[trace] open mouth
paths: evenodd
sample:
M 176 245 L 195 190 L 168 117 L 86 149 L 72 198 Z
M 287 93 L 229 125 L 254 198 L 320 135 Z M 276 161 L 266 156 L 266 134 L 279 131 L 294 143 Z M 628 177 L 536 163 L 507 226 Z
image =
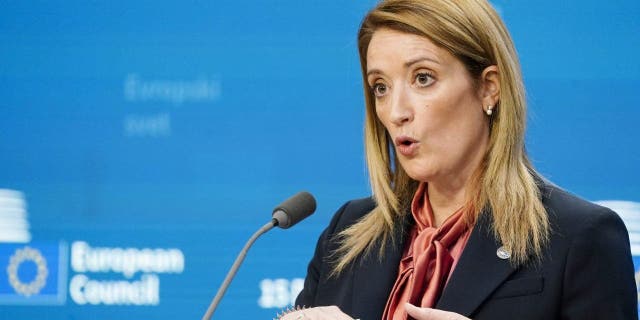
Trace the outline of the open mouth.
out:
M 406 136 L 400 136 L 395 139 L 396 149 L 399 154 L 406 156 L 411 156 L 415 154 L 417 150 L 418 144 L 417 140 L 414 139 Z
M 415 142 L 413 142 L 409 140 L 405 140 L 401 142 L 401 145 L 409 146 L 414 143 Z
M 418 141 L 416 141 L 416 140 L 406 136 L 400 136 L 395 139 L 396 146 L 410 146 Z

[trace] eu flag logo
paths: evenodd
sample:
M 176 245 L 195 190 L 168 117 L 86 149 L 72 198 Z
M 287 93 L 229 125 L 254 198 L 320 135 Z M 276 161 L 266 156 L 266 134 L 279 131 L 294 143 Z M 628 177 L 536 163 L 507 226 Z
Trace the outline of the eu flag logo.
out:
M 66 296 L 67 247 L 64 242 L 57 243 L 30 243 L 22 244 L 8 243 L 0 244 L 0 304 L 9 305 L 21 304 L 40 305 L 60 305 L 64 304 Z

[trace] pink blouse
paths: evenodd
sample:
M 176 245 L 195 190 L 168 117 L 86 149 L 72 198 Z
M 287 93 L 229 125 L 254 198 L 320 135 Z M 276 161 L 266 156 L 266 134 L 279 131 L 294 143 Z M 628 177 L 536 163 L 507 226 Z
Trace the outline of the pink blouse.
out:
M 407 302 L 422 307 L 433 307 L 438 300 L 467 243 L 471 230 L 464 219 L 464 211 L 462 207 L 445 220 L 441 227 L 435 227 L 432 209 L 428 199 L 427 184 L 421 183 L 413 198 L 411 210 L 416 223 L 410 232 L 409 238 L 405 245 L 399 268 L 398 276 L 389 296 L 382 320 L 406 320 L 408 316 L 403 305 Z

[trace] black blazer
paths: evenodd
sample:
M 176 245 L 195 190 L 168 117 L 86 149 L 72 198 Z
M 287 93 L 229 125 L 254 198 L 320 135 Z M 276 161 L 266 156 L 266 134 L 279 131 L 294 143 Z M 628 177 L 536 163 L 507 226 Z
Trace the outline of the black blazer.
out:
M 495 252 L 501 245 L 492 235 L 490 213 L 480 216 L 458 263 L 435 308 L 456 312 L 475 320 L 518 319 L 637 319 L 637 292 L 627 230 L 622 221 L 613 211 L 578 198 L 554 186 L 544 184 L 541 188 L 544 204 L 549 215 L 552 231 L 549 245 L 545 249 L 541 263 L 513 269 L 508 260 L 499 259 Z M 328 256 L 337 246 L 333 236 L 373 209 L 375 205 L 371 198 L 349 201 L 335 215 L 320 237 L 305 280 L 304 288 L 296 300 L 296 305 L 309 307 L 335 305 L 354 318 L 369 320 L 380 320 L 388 297 L 396 278 L 405 236 L 398 235 L 395 244 L 391 241 L 385 243 L 385 256 L 380 260 L 375 247 L 370 255 L 362 256 L 337 277 L 329 277 L 330 267 Z

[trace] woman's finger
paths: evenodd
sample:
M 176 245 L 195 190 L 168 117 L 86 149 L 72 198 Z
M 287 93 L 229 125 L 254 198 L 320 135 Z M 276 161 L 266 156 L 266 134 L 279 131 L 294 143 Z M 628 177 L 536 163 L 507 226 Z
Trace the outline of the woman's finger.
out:
M 335 320 L 353 320 L 352 318 L 344 313 L 336 306 L 325 306 L 327 307 L 323 307 L 313 308 L 318 310 L 324 317 L 325 318 L 320 318 L 318 319 Z
M 288 313 L 280 318 L 280 320 L 352 320 L 354 319 L 344 313 L 336 306 L 325 306 L 323 307 L 317 307 L 306 309 L 299 310 Z
M 405 309 L 409 315 L 417 320 L 469 320 L 469 319 L 459 314 L 452 312 L 445 311 L 429 308 L 421 308 L 405 302 Z

